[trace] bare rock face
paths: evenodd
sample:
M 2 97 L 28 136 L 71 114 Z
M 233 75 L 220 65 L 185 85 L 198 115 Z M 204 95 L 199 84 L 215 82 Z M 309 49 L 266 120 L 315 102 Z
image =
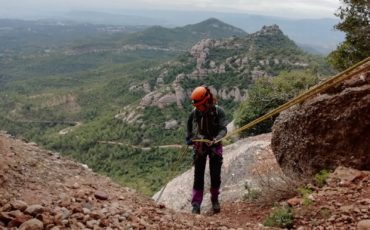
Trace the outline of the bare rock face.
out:
M 172 85 L 173 89 L 174 88 L 176 96 L 176 103 L 179 108 L 182 108 L 182 104 L 185 100 L 186 99 L 186 95 L 185 91 L 178 82 L 177 79 L 180 77 L 178 76 Z
M 243 94 L 240 89 L 236 87 L 231 88 L 222 88 L 218 90 L 213 86 L 209 86 L 208 88 L 209 88 L 212 94 L 219 98 L 226 100 L 231 100 L 231 99 L 236 102 L 240 102 L 240 101 L 244 100 L 247 94 L 244 89 Z
M 215 40 L 209 39 L 203 39 L 191 48 L 190 52 L 193 57 L 197 59 L 196 60 L 197 66 L 196 64 L 197 69 L 200 69 L 204 63 L 206 58 L 207 57 L 209 52 L 209 48 L 213 47 L 215 43 Z
M 154 104 L 155 105 L 159 107 L 159 108 L 163 108 L 173 103 L 176 103 L 177 101 L 177 99 L 176 94 L 172 93 L 168 93 L 170 94 L 167 94 L 158 99 L 158 101 L 155 101 Z
M 162 93 L 160 92 L 154 91 L 150 93 L 149 93 L 143 97 L 140 103 L 141 106 L 148 106 L 152 105 L 152 104 L 157 102 L 162 96 Z
M 273 127 L 272 148 L 279 164 L 285 173 L 294 173 L 306 175 L 312 175 L 323 169 L 333 169 L 337 166 L 344 166 L 364 170 L 370 170 L 370 74 L 368 72 L 353 78 L 330 90 L 284 112 L 277 118 Z
M 254 187 L 258 187 L 258 181 L 265 175 L 269 174 L 270 176 L 281 171 L 278 166 L 270 148 L 270 134 L 264 134 L 258 136 L 247 138 L 225 147 L 223 155 L 223 161 L 221 177 L 222 178 L 220 198 L 220 202 L 231 202 L 241 200 L 247 191 L 245 187 L 246 183 Z M 181 211 L 191 211 L 191 194 L 193 182 L 194 167 L 169 182 L 163 191 L 157 192 L 153 197 L 153 199 L 173 209 Z M 210 186 L 209 170 L 208 161 L 207 162 L 205 177 L 205 193 L 202 205 L 202 210 L 207 210 L 211 206 L 209 190 Z

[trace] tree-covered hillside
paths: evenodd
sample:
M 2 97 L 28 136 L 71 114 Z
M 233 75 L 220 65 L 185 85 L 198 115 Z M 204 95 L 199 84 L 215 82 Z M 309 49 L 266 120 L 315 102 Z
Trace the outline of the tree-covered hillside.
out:
M 302 70 L 317 76 L 330 74 L 330 70 L 322 58 L 309 55 L 300 50 L 277 26 L 267 26 L 255 33 L 247 35 L 237 29 L 212 19 L 195 25 L 172 29 L 153 27 L 135 34 L 126 35 L 114 33 L 110 36 L 106 34 L 104 39 L 89 37 L 85 42 L 73 40 L 77 35 L 65 40 L 62 47 L 54 52 L 48 53 L 31 52 L 25 55 L 15 51 L 10 56 L 2 51 L 0 79 L 0 128 L 41 144 L 48 148 L 72 157 L 87 164 L 94 169 L 147 194 L 151 194 L 177 173 L 191 166 L 191 155 L 189 151 L 182 162 L 175 161 L 180 153 L 179 149 L 158 147 L 163 145 L 183 143 L 185 122 L 187 115 L 192 109 L 187 96 L 196 85 L 207 84 L 218 99 L 220 105 L 224 107 L 229 121 L 233 120 L 233 114 L 241 101 L 248 97 L 248 91 L 251 83 L 262 77 L 272 78 L 282 71 Z M 181 51 L 181 48 L 189 48 L 189 52 Z M 20 49 L 26 49 L 19 42 Z M 239 32 L 242 37 L 235 36 Z
M 167 28 L 159 26 L 155 26 L 147 29 L 141 32 L 130 35 L 128 38 L 123 40 L 123 43 L 134 44 L 139 44 L 153 46 L 162 48 L 181 49 L 188 49 L 201 39 L 209 38 L 214 39 L 226 38 L 227 37 L 236 36 L 240 37 L 246 35 L 246 32 L 240 29 L 225 23 L 213 18 L 209 19 L 199 23 L 182 27 L 171 28 Z
M 79 24 L 69 21 L 46 20 L 28 21 L 9 19 L 0 19 L 0 49 L 1 57 L 24 55 L 46 55 L 58 51 L 64 48 L 70 48 L 76 45 L 85 44 L 89 42 L 102 43 L 112 43 L 113 40 L 126 35 L 145 29 L 145 27 L 139 26 L 111 26 L 87 24 Z

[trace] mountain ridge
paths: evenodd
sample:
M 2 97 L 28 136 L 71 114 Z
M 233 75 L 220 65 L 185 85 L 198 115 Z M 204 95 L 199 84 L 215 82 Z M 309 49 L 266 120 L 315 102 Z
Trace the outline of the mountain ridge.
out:
M 152 25 L 153 20 L 158 23 L 156 24 L 170 27 L 183 26 L 189 24 L 193 24 L 211 17 L 217 18 L 225 22 L 240 28 L 249 33 L 253 33 L 264 25 L 278 24 L 288 36 L 292 38 L 295 42 L 304 46 L 308 46 L 307 50 L 312 49 L 320 51 L 320 54 L 324 55 L 328 54 L 331 50 L 335 49 L 338 44 L 344 40 L 344 34 L 332 28 L 338 23 L 338 19 L 331 18 L 313 19 L 295 19 L 280 17 L 267 16 L 261 15 L 243 14 L 220 13 L 203 11 L 197 12 L 191 12 L 177 11 L 173 12 L 165 11 L 131 11 L 130 14 L 152 17 L 147 21 L 147 25 Z
M 167 28 L 160 26 L 153 26 L 140 32 L 130 35 L 129 38 L 123 40 L 122 43 L 135 44 L 143 44 L 169 48 L 180 48 L 185 49 L 190 48 L 193 44 L 202 39 L 207 38 L 211 38 L 216 39 L 234 36 L 243 36 L 247 34 L 247 33 L 240 29 L 232 26 L 214 18 L 211 18 L 195 24 L 183 26 L 184 27 Z

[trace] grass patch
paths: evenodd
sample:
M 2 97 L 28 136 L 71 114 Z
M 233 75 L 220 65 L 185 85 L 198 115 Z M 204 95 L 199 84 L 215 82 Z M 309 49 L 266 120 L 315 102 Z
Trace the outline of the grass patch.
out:
M 246 181 L 245 185 L 245 189 L 246 187 L 247 192 L 243 197 L 244 200 L 253 201 L 258 199 L 261 195 L 261 191 L 257 189 L 252 188 Z

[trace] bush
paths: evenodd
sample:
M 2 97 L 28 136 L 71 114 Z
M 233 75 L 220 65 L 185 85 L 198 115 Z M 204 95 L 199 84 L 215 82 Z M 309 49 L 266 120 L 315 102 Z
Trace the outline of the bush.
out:
M 291 228 L 293 226 L 293 222 L 294 216 L 291 208 L 290 207 L 282 206 L 277 206 L 279 207 L 275 207 L 272 212 L 265 220 L 263 224 L 266 226 L 273 227 L 287 228 Z
M 311 188 L 307 187 L 301 187 L 297 189 L 299 190 L 298 191 L 300 195 L 303 199 L 302 204 L 306 206 L 310 205 L 314 202 L 308 197 L 311 193 L 312 195 L 313 190 Z
M 325 170 L 322 170 L 314 176 L 314 180 L 316 185 L 320 187 L 324 186 L 326 183 L 326 181 L 329 175 L 329 171 L 328 171 L 324 169 Z

